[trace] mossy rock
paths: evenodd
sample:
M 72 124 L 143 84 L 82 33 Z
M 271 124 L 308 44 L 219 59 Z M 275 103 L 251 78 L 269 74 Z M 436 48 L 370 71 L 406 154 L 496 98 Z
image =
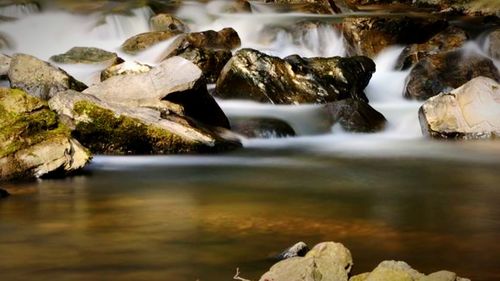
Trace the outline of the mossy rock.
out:
M 116 53 L 106 51 L 98 48 L 88 47 L 74 47 L 67 52 L 63 54 L 52 56 L 51 60 L 58 63 L 69 64 L 75 64 L 79 63 L 86 64 L 92 64 L 109 62 L 114 64 L 123 61 L 119 59 Z

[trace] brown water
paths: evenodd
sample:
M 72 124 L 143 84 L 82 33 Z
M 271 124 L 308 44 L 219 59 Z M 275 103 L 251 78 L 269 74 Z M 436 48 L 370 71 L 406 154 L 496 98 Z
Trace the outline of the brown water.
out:
M 255 280 L 273 264 L 273 255 L 301 239 L 310 245 L 327 240 L 342 242 L 353 252 L 356 274 L 372 269 L 381 261 L 388 259 L 404 260 L 425 274 L 445 268 L 476 280 L 500 280 L 500 184 L 500 161 L 469 161 L 407 157 L 383 158 L 343 158 L 330 154 L 283 150 L 275 152 L 265 151 L 243 151 L 223 156 L 192 157 L 98 157 L 85 175 L 67 179 L 11 184 L 4 186 L 16 195 L 0 202 L 0 280 L 231 280 L 237 266 L 241 269 L 243 277 Z

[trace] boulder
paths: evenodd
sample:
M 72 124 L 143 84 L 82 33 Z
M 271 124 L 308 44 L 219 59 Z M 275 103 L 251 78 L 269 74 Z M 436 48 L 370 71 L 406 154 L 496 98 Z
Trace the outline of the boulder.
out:
M 122 75 L 139 74 L 149 72 L 152 68 L 151 66 L 131 61 L 127 61 L 116 65 L 113 65 L 107 68 L 102 72 L 100 77 L 101 81 L 103 81 L 109 79 L 110 77 Z
M 114 64 L 118 63 L 123 62 L 116 53 L 106 51 L 98 48 L 88 47 L 75 47 L 63 54 L 53 56 L 49 59 L 57 63 L 68 64 L 79 64 L 77 63 L 85 64 L 108 63 Z
M 167 58 L 181 54 L 188 50 L 196 48 L 221 49 L 224 50 L 232 50 L 240 47 L 241 41 L 236 31 L 232 28 L 225 28 L 217 32 L 212 30 L 200 32 L 187 33 L 180 36 L 170 45 L 164 53 L 164 58 Z
M 246 0 L 238 0 L 234 1 L 230 1 L 226 3 L 228 4 L 224 7 L 223 11 L 227 13 L 251 13 L 252 11 L 252 9 L 250 3 Z
M 78 91 L 82 91 L 88 87 L 71 76 L 63 70 L 32 56 L 23 54 L 17 54 L 12 57 L 8 74 L 11 87 L 24 90 L 31 95 L 46 100 L 50 99 L 56 92 L 63 91 L 70 89 Z
M 326 107 L 332 118 L 334 124 L 340 124 L 343 129 L 348 132 L 367 133 L 377 132 L 383 130 L 387 121 L 383 115 L 374 109 L 367 103 L 363 101 L 352 99 L 346 99 L 327 104 Z
M 229 50 L 221 49 L 199 48 L 190 48 L 178 55 L 192 62 L 199 67 L 202 71 L 208 83 L 216 83 L 219 76 L 226 63 L 230 60 L 232 56 L 232 52 Z
M 270 270 L 261 277 L 260 281 L 312 281 L 328 280 L 343 281 L 347 281 L 353 263 L 350 251 L 341 244 L 332 242 L 325 242 L 317 245 L 303 257 L 293 257 L 279 262 L 270 268 Z
M 454 139 L 472 139 L 495 138 L 500 137 L 500 84 L 492 79 L 484 77 L 478 77 L 449 93 L 443 93 L 431 98 L 425 102 L 419 111 L 419 118 L 421 127 L 424 135 L 435 138 Z
M 466 32 L 457 27 L 450 26 L 443 31 L 435 35 L 427 42 L 420 44 L 415 44 L 405 47 L 399 57 L 396 65 L 396 69 L 401 70 L 407 69 L 417 63 L 424 58 L 433 55 L 444 52 L 456 50 L 464 45 L 468 38 Z
M 183 21 L 178 18 L 170 14 L 166 14 L 162 13 L 154 16 L 150 19 L 150 24 L 152 31 L 167 31 L 178 32 L 176 31 L 185 32 L 189 32 L 189 28 Z
M 100 100 L 94 96 L 72 91 L 58 93 L 49 102 L 50 107 L 58 113 L 65 121 L 67 126 L 73 129 L 72 135 L 93 152 L 101 154 L 158 154 L 181 153 L 199 153 L 224 151 L 234 149 L 241 146 L 238 140 L 222 138 L 217 131 L 210 128 L 188 118 L 163 112 L 149 108 L 133 108 Z
M 403 94 L 405 98 L 420 100 L 425 100 L 438 94 L 459 87 L 474 78 L 479 76 L 483 76 L 491 78 L 500 82 L 500 75 L 498 70 L 492 60 L 477 53 L 473 53 L 458 51 L 451 51 L 430 56 L 422 60 L 415 65 L 406 79 L 406 85 Z
M 375 64 L 368 57 L 359 57 L 343 58 L 339 57 L 321 58 L 303 58 L 296 55 L 283 59 L 267 55 L 252 49 L 242 49 L 237 52 L 226 65 L 222 71 L 217 82 L 215 96 L 226 99 L 243 99 L 266 103 L 283 104 L 325 103 L 347 98 L 367 100 L 363 91 L 375 70 Z
M 304 257 L 310 250 L 306 243 L 302 242 L 298 242 L 292 246 L 281 253 L 278 257 L 279 260 L 283 260 L 295 257 Z
M 272 5 L 272 9 L 282 12 L 298 12 L 316 14 L 330 14 L 339 13 L 340 10 L 333 1 L 323 0 L 270 0 L 265 2 Z
M 0 199 L 2 199 L 6 198 L 10 196 L 10 193 L 9 192 L 5 190 L 0 188 Z
M 350 55 L 364 55 L 373 58 L 382 50 L 387 47 L 398 44 L 399 45 L 418 44 L 423 43 L 442 30 L 447 27 L 446 21 L 419 18 L 401 17 L 392 17 L 388 18 L 380 17 L 372 17 L 370 18 L 346 18 L 343 23 L 343 33 L 347 44 L 347 50 Z
M 84 167 L 91 158 L 89 152 L 77 141 L 70 136 L 70 130 L 58 121 L 56 113 L 50 110 L 46 102 L 31 96 L 20 90 L 0 89 L 0 180 L 22 179 L 34 177 L 40 177 L 53 174 L 66 174 L 74 172 Z
M 0 54 L 0 79 L 6 78 L 8 74 L 8 70 L 9 71 L 12 58 L 6 55 L 2 54 Z
M 170 30 L 166 30 L 164 31 L 157 31 L 142 33 L 134 36 L 128 39 L 122 44 L 121 49 L 126 53 L 134 55 L 151 47 L 159 43 L 170 39 L 182 33 L 181 31 L 177 30 L 174 31 Z
M 248 138 L 276 138 L 291 137 L 296 135 L 295 131 L 289 124 L 284 121 L 278 119 L 270 118 L 247 118 L 239 117 L 237 118 L 231 118 L 230 122 L 232 131 L 233 131 Z
M 495 59 L 500 60 L 500 28 L 499 28 L 488 34 L 488 53 L 491 57 Z
M 115 103 L 131 107 L 149 107 L 171 111 L 179 115 L 186 116 L 210 126 L 229 128 L 229 121 L 214 99 L 208 93 L 202 72 L 198 67 L 186 59 L 179 57 L 172 57 L 158 65 L 148 72 L 136 74 L 114 76 L 98 84 L 96 84 L 84 91 L 85 94 L 93 95 L 106 102 Z

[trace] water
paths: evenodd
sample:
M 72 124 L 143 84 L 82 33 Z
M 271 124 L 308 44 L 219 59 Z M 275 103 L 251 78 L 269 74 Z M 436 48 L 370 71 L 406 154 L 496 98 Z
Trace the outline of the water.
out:
M 403 46 L 392 46 L 375 58 L 377 70 L 366 90 L 371 105 L 385 115 L 389 122 L 385 131 L 374 134 L 351 134 L 334 127 L 323 107 L 315 105 L 278 106 L 242 101 L 218 101 L 229 117 L 254 116 L 273 117 L 285 120 L 298 132 L 298 137 L 282 139 L 243 139 L 244 150 L 218 156 L 96 157 L 82 176 L 66 179 L 57 179 L 4 185 L 14 196 L 0 202 L 0 253 L 0 280 L 71 280 L 230 280 L 238 266 L 245 278 L 256 280 L 274 262 L 271 257 L 301 239 L 310 245 L 327 240 L 342 242 L 353 252 L 356 273 L 372 270 L 383 259 L 403 259 L 425 274 L 446 268 L 474 280 L 500 280 L 498 267 L 500 230 L 499 190 L 500 146 L 497 142 L 440 142 L 423 139 L 416 114 L 422 103 L 403 100 L 402 93 L 407 71 L 394 71 L 393 66 Z M 116 52 L 127 61 L 135 60 L 152 65 L 159 63 L 163 52 L 172 41 L 163 42 L 135 57 L 120 52 L 120 46 L 127 37 L 149 30 L 148 20 L 152 12 L 148 7 L 134 9 L 130 14 L 73 14 L 59 10 L 17 6 L 0 8 L 0 15 L 16 15 L 17 21 L 0 22 L 0 32 L 12 41 L 12 48 L 5 53 L 24 52 L 46 60 L 75 46 L 90 46 Z M 221 11 L 221 1 L 208 3 L 187 2 L 175 12 L 187 22 L 192 31 L 234 27 L 242 38 L 242 47 L 250 47 L 281 57 L 296 53 L 303 56 L 323 56 L 346 55 L 342 35 L 326 22 L 339 22 L 342 18 L 273 13 L 268 6 L 252 5 L 252 15 L 228 14 Z M 89 85 L 99 82 L 99 74 L 108 65 L 58 65 Z M 266 26 L 288 27 L 303 19 L 314 17 L 324 23 L 298 35 L 286 30 L 277 32 L 275 37 L 264 37 Z M 464 49 L 485 54 L 484 39 L 469 42 Z

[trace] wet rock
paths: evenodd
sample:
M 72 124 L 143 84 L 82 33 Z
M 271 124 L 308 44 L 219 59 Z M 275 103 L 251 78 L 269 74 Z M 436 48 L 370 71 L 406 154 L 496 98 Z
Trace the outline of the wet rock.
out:
M 110 77 L 122 75 L 139 74 L 149 72 L 152 68 L 151 66 L 135 62 L 134 62 L 127 61 L 116 65 L 113 65 L 107 68 L 102 72 L 100 77 L 101 81 L 103 81 L 109 79 Z
M 367 133 L 377 132 L 383 130 L 387 121 L 383 115 L 374 109 L 367 103 L 363 101 L 351 99 L 342 100 L 327 104 L 326 106 L 332 118 L 334 124 L 340 124 L 343 129 L 348 132 Z
M 74 47 L 67 52 L 63 54 L 52 56 L 51 60 L 57 63 L 70 64 L 77 64 L 79 63 L 84 64 L 107 63 L 115 64 L 121 61 L 118 57 L 116 53 L 106 51 L 98 48 L 88 47 Z
M 241 147 L 240 141 L 220 137 L 219 132 L 225 133 L 223 129 L 214 130 L 197 122 L 175 114 L 166 114 L 150 108 L 134 108 L 99 100 L 96 96 L 71 91 L 67 92 L 61 92 L 54 96 L 49 102 L 50 107 L 58 113 L 65 122 L 67 126 L 73 129 L 72 135 L 93 152 L 103 154 L 159 154 L 182 153 L 199 153 L 225 151 Z
M 225 99 L 241 99 L 252 100 L 265 103 L 284 104 L 325 103 L 348 98 L 367 100 L 363 91 L 375 70 L 375 64 L 369 58 L 359 57 L 343 58 L 339 57 L 323 58 L 302 58 L 298 56 L 291 56 L 284 59 L 267 55 L 252 49 L 243 49 L 238 51 L 226 65 L 222 71 L 217 83 L 215 95 Z
M 63 174 L 71 173 L 84 167 L 90 159 L 90 154 L 80 143 L 71 137 L 69 129 L 59 122 L 56 113 L 50 110 L 46 102 L 31 96 L 20 90 L 0 89 L 0 180 L 8 180 L 22 178 L 40 177 L 54 173 Z
M 278 257 L 279 260 L 283 260 L 295 257 L 304 257 L 309 251 L 310 250 L 306 243 L 302 242 L 298 242 L 280 254 Z
M 419 114 L 420 124 L 424 135 L 435 138 L 454 139 L 472 139 L 495 138 L 500 137 L 500 84 L 492 79 L 484 77 L 478 77 L 449 93 L 443 93 L 429 99 L 424 104 L 420 109 Z
M 339 13 L 340 9 L 335 5 L 334 1 L 322 0 L 270 0 L 265 2 L 274 4 L 273 8 L 281 12 L 299 12 L 315 14 L 328 14 Z
M 230 60 L 232 56 L 232 52 L 229 50 L 221 49 L 199 48 L 190 48 L 178 55 L 192 62 L 199 67 L 202 71 L 208 83 L 215 83 L 226 63 Z
M 380 51 L 389 46 L 398 44 L 403 45 L 424 43 L 433 36 L 448 26 L 445 20 L 435 20 L 418 18 L 400 17 L 392 18 L 374 17 L 372 18 L 345 18 L 343 25 L 343 31 L 347 44 L 347 50 L 350 55 L 362 55 L 374 58 Z
M 10 193 L 9 192 L 5 190 L 0 188 L 0 199 L 2 199 L 6 198 L 10 196 Z
M 212 30 L 200 32 L 195 32 L 181 35 L 174 41 L 164 53 L 164 57 L 167 58 L 181 54 L 188 50 L 199 48 L 230 50 L 240 47 L 241 41 L 236 31 L 232 28 L 225 28 L 217 32 Z
M 176 114 L 189 117 L 211 126 L 229 128 L 229 121 L 214 99 L 208 93 L 202 71 L 195 65 L 186 59 L 179 57 L 172 57 L 145 73 L 114 76 L 85 90 L 84 93 L 96 96 L 100 99 L 107 102 L 120 104 L 131 107 L 150 107 L 175 112 Z
M 3 54 L 0 54 L 0 79 L 7 77 L 9 69 L 10 69 L 11 59 L 12 61 L 11 57 L 8 56 Z
M 297 281 L 315 281 L 326 280 L 347 281 L 353 263 L 350 251 L 341 244 L 332 242 L 325 242 L 317 245 L 303 257 L 296 257 L 287 259 L 279 262 L 270 268 L 271 269 L 260 278 L 260 281 L 288 281 L 292 280 Z
M 63 70 L 29 55 L 21 54 L 17 54 L 12 57 L 9 71 L 8 72 L 8 77 L 12 88 L 22 89 L 31 95 L 42 99 L 47 100 L 57 92 L 70 89 L 78 91 L 82 91 L 88 87 L 71 76 Z
M 238 118 L 231 118 L 230 122 L 232 131 L 233 131 L 248 138 L 278 138 L 291 137 L 296 135 L 295 131 L 289 124 L 284 121 L 278 119 L 270 118 L 246 118 L 240 117 Z
M 479 54 L 459 51 L 452 51 L 430 56 L 422 60 L 414 66 L 406 80 L 406 84 L 403 95 L 410 99 L 425 100 L 438 94 L 459 87 L 472 79 L 476 77 L 483 76 L 491 78 L 500 82 L 500 75 L 498 70 L 492 60 Z
M 224 11 L 228 13 L 248 13 L 252 12 L 251 6 L 249 2 L 245 0 L 238 0 L 234 1 L 231 1 L 227 3 L 229 5 L 225 6 Z
M 160 14 L 153 16 L 150 20 L 150 24 L 152 31 L 162 31 L 183 32 L 189 32 L 189 28 L 183 21 L 178 18 L 170 14 Z
M 126 53 L 134 55 L 151 47 L 159 43 L 170 39 L 182 33 L 182 31 L 176 30 L 175 31 L 169 30 L 164 31 L 158 31 L 142 33 L 134 36 L 128 39 L 122 44 L 121 49 Z
M 500 60 L 500 28 L 495 30 L 488 35 L 488 54 L 492 57 L 498 60 Z
M 405 48 L 398 59 L 396 69 L 405 69 L 409 68 L 420 61 L 423 58 L 440 53 L 454 50 L 462 47 L 468 38 L 466 32 L 459 28 L 451 26 L 434 36 L 427 42 L 420 44 L 413 44 Z

